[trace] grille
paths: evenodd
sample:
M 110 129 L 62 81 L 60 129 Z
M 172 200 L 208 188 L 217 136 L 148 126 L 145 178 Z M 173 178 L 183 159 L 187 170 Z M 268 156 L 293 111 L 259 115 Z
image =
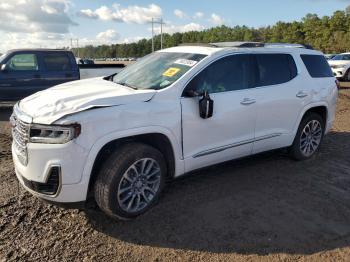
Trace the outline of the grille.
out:
M 19 160 L 23 165 L 27 165 L 28 161 L 27 145 L 29 138 L 30 124 L 28 124 L 24 122 L 17 118 L 17 117 L 14 113 L 11 117 L 12 133 L 13 141 L 15 152 Z
M 55 195 L 58 191 L 60 183 L 60 167 L 56 166 L 55 166 L 50 169 L 50 171 L 49 176 L 46 183 L 41 183 L 33 181 L 28 180 L 22 176 L 22 179 L 26 187 L 36 192 L 47 195 Z

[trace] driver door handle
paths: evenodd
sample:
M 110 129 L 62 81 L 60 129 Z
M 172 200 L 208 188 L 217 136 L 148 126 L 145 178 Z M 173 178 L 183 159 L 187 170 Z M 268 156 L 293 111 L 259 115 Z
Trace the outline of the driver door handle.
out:
M 241 102 L 242 105 L 250 105 L 256 103 L 256 100 L 254 99 L 248 98 L 244 98 Z
M 307 97 L 308 95 L 308 93 L 304 91 L 299 91 L 296 95 L 296 97 L 301 98 Z

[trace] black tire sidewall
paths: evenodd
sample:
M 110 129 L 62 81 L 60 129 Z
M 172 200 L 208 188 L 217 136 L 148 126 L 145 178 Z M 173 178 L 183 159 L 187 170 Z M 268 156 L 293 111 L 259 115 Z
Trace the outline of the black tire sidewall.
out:
M 312 158 L 319 150 L 321 146 L 323 139 L 325 131 L 325 122 L 321 116 L 319 114 L 315 113 L 307 113 L 303 118 L 300 124 L 296 135 L 291 148 L 290 147 L 290 152 L 293 158 L 297 160 L 304 160 Z M 314 153 L 310 156 L 305 156 L 301 151 L 300 146 L 300 142 L 301 134 L 306 125 L 312 120 L 316 120 L 320 122 L 322 129 L 322 135 L 320 143 L 318 147 Z
M 347 70 L 344 75 L 341 79 L 341 80 L 345 82 L 349 82 L 350 80 L 350 69 L 347 69 Z
M 148 145 L 137 143 L 133 143 L 113 152 L 104 165 L 98 177 L 109 176 L 108 182 L 104 184 L 104 186 L 107 192 L 107 198 L 105 202 L 108 206 L 98 205 L 108 214 L 116 218 L 127 219 L 135 218 L 148 210 L 158 201 L 160 194 L 164 187 L 167 168 L 163 155 L 156 149 Z M 130 213 L 123 210 L 118 203 L 118 192 L 119 184 L 126 170 L 134 163 L 143 158 L 150 158 L 155 160 L 158 164 L 161 170 L 160 184 L 155 196 L 145 208 L 137 212 Z

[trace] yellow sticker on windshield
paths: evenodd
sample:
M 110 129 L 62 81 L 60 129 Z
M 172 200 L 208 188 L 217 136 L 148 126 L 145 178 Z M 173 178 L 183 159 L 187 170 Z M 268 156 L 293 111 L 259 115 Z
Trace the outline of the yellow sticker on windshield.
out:
M 163 73 L 163 76 L 172 77 L 176 75 L 181 69 L 179 68 L 172 67 L 170 68 Z

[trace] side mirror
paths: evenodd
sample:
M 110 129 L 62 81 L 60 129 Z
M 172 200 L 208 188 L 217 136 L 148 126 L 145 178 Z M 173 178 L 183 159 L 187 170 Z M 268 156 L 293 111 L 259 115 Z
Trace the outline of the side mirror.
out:
M 199 109 L 200 117 L 204 119 L 207 119 L 212 117 L 213 116 L 213 112 L 214 102 L 210 97 L 208 91 L 204 91 L 203 96 L 199 101 Z
M 186 90 L 184 94 L 186 98 L 187 97 L 197 97 L 201 95 L 201 94 L 196 91 L 192 90 L 194 89 L 189 89 L 187 90 Z
M 7 72 L 8 70 L 8 65 L 6 64 L 2 64 L 1 67 L 1 71 L 3 72 Z

